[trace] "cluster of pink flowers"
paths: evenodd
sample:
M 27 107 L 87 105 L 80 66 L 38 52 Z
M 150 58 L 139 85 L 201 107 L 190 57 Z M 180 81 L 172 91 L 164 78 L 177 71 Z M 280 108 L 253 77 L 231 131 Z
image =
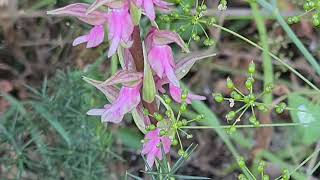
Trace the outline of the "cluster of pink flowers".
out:
M 132 57 L 128 48 L 132 46 L 133 42 L 132 34 L 134 30 L 134 25 L 130 10 L 131 5 L 138 7 L 153 22 L 156 17 L 155 8 L 163 10 L 169 10 L 170 3 L 160 0 L 96 0 L 92 5 L 83 3 L 72 4 L 49 12 L 47 14 L 67 16 L 73 16 L 86 23 L 93 26 L 89 33 L 75 39 L 73 43 L 74 46 L 85 43 L 87 48 L 93 48 L 98 46 L 105 41 L 105 31 L 107 31 L 110 44 L 108 53 L 108 57 L 114 56 L 120 46 L 124 49 L 124 55 L 125 67 L 107 80 L 103 82 L 85 78 L 85 80 L 93 85 L 105 94 L 111 104 L 106 104 L 102 109 L 93 109 L 87 112 L 88 115 L 101 116 L 101 121 L 105 122 L 120 123 L 125 114 L 135 111 L 143 120 L 145 127 L 150 125 L 150 118 L 143 113 L 142 93 L 143 79 L 144 75 L 143 72 L 137 72 Z M 145 39 L 145 43 L 147 56 L 147 61 L 154 73 L 154 77 L 157 90 L 163 93 L 165 92 L 163 85 L 169 84 L 169 90 L 170 94 L 175 101 L 180 103 L 182 91 L 180 87 L 179 80 L 183 77 L 177 77 L 177 66 L 174 59 L 172 50 L 169 44 L 175 43 L 181 47 L 184 51 L 188 51 L 184 42 L 178 34 L 170 31 L 160 30 L 153 26 Z M 147 133 L 145 137 L 146 141 L 143 147 L 142 153 L 147 155 L 148 165 L 153 166 L 155 158 L 162 159 L 162 154 L 159 146 L 161 142 L 165 152 L 169 154 L 172 138 L 159 135 L 160 129 L 158 128 Z M 205 97 L 196 95 L 189 93 L 186 102 L 190 104 L 192 100 L 204 100 Z M 118 88 L 117 84 L 121 84 L 120 89 Z

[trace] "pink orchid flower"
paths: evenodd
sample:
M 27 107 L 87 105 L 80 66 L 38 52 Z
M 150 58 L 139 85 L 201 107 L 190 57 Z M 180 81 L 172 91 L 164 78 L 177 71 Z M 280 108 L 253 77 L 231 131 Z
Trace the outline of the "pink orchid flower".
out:
M 178 79 L 175 74 L 175 64 L 171 47 L 168 44 L 175 42 L 176 43 L 186 51 L 189 51 L 183 41 L 178 34 L 170 31 L 166 31 L 160 30 L 153 28 L 149 33 L 146 39 L 146 44 L 148 52 L 148 60 L 151 67 L 156 73 L 158 77 L 162 79 L 166 77 L 171 83 L 178 87 L 180 87 Z
M 110 10 L 112 11 L 107 16 L 109 28 L 109 39 L 111 43 L 108 53 L 108 57 L 111 57 L 117 50 L 121 42 L 122 43 L 129 45 L 132 43 L 131 40 L 131 36 L 133 32 L 134 26 L 129 11 L 128 5 L 126 4 L 119 8 L 115 8 Z
M 178 87 L 177 87 L 174 85 L 170 83 L 169 85 L 169 89 L 171 97 L 177 102 L 180 103 L 182 102 L 181 96 L 182 94 L 182 90 Z M 195 100 L 205 100 L 206 98 L 206 97 L 198 95 L 192 94 L 193 93 L 188 93 L 187 100 L 186 98 L 186 103 L 191 104 L 192 101 Z
M 154 21 L 156 16 L 155 13 L 155 7 L 157 7 L 164 10 L 168 10 L 169 9 L 168 5 L 169 6 L 173 4 L 166 2 L 162 0 L 137 0 L 135 1 L 138 7 L 142 8 L 145 12 L 145 13 L 150 20 Z
M 162 146 L 165 154 L 169 153 L 171 144 L 171 139 L 165 136 L 160 136 L 160 129 L 156 129 L 147 133 L 145 136 L 145 141 L 146 141 L 143 146 L 142 154 L 146 155 L 147 157 L 147 162 L 150 167 L 152 167 L 156 158 L 159 158 L 157 159 L 162 160 L 162 153 L 160 143 L 162 143 Z
M 138 106 L 141 100 L 140 95 L 140 90 L 141 86 L 140 84 L 134 87 L 128 87 L 124 86 L 122 87 L 116 100 L 111 104 L 109 104 L 105 105 L 103 109 L 92 109 L 87 112 L 88 115 L 99 116 L 101 116 L 101 121 L 104 122 L 120 123 L 122 120 L 125 114 L 131 111 Z
M 91 14 L 86 14 L 87 10 L 90 6 L 89 4 L 81 3 L 75 3 L 55 10 L 49 11 L 46 13 L 52 15 L 73 16 L 77 17 L 77 18 L 86 23 L 94 26 L 91 30 L 89 34 L 85 35 L 79 37 L 74 40 L 73 45 L 74 46 L 87 42 L 87 48 L 93 48 L 98 46 L 103 42 L 105 33 L 104 34 L 104 29 L 103 24 L 106 23 L 107 19 L 107 14 L 103 12 L 96 10 L 90 13 Z

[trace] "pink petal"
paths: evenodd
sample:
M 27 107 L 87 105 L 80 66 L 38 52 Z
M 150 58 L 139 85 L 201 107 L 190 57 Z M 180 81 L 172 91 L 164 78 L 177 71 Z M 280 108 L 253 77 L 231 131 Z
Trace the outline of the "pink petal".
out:
M 146 13 L 146 14 L 152 22 L 153 21 L 155 20 L 155 10 L 154 5 L 152 0 L 144 0 L 144 9 Z
M 105 111 L 105 109 L 92 109 L 88 111 L 87 114 L 87 115 L 96 116 L 101 116 Z
M 89 24 L 94 25 L 100 25 L 106 22 L 106 13 L 98 11 L 95 11 L 89 14 L 90 15 L 86 14 L 86 12 L 89 6 L 89 4 L 81 3 L 74 3 L 76 4 L 71 4 L 67 6 L 54 10 L 46 12 L 48 13 L 46 14 L 55 15 L 70 16 L 74 16 L 83 21 Z
M 166 66 L 165 67 L 165 73 L 167 77 L 171 83 L 178 87 L 180 87 L 179 80 L 178 80 L 172 67 L 168 65 Z
M 104 29 L 103 25 L 100 25 L 96 26 L 91 30 L 89 35 L 88 38 L 87 48 L 91 48 L 99 46 L 103 41 L 104 39 Z
M 111 122 L 117 124 L 121 122 L 124 116 L 124 114 L 123 114 L 118 110 L 120 109 L 116 110 L 114 109 L 116 108 L 111 107 L 111 108 L 106 111 L 105 111 L 101 117 L 101 122 Z
M 81 36 L 77 38 L 74 40 L 72 45 L 75 46 L 76 46 L 83 43 L 87 42 L 88 40 L 89 35 L 84 35 L 82 36 Z
M 151 67 L 156 73 L 158 77 L 162 78 L 163 77 L 164 69 L 162 62 L 164 60 L 163 57 L 163 52 L 161 48 L 157 47 L 154 47 L 149 51 L 148 56 L 148 60 Z
M 115 54 L 117 50 L 120 43 L 121 38 L 118 34 L 116 37 L 115 35 L 113 39 L 111 39 L 111 44 L 109 48 L 108 55 L 108 57 L 110 57 Z

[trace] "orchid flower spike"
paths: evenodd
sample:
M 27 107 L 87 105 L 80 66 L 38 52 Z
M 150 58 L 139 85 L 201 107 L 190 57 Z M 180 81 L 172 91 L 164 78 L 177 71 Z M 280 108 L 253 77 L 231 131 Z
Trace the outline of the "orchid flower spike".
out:
M 162 10 L 169 10 L 169 6 L 173 4 L 171 3 L 169 3 L 162 0 L 135 0 L 136 5 L 145 11 L 146 16 L 152 21 L 154 21 L 156 17 L 155 8 L 156 7 L 157 7 Z
M 147 162 L 150 167 L 152 167 L 156 158 L 159 158 L 157 159 L 162 160 L 162 156 L 161 145 L 161 143 L 165 154 L 169 153 L 171 144 L 171 139 L 168 137 L 164 136 L 160 136 L 160 129 L 155 129 L 155 130 L 148 132 L 145 136 L 145 142 L 143 146 L 142 154 L 146 155 L 147 157 Z
M 51 15 L 70 16 L 74 16 L 78 18 L 80 20 L 84 22 L 93 26 L 94 26 L 89 33 L 89 34 L 81 36 L 75 39 L 73 43 L 73 47 L 74 46 L 87 42 L 87 48 L 93 48 L 98 46 L 103 42 L 105 33 L 104 34 L 104 29 L 103 25 L 106 23 L 107 19 L 107 13 L 102 12 L 97 10 L 89 14 L 86 14 L 87 10 L 90 6 L 89 4 L 81 3 L 75 3 L 55 10 L 49 11 L 46 13 Z
M 151 67 L 156 73 L 157 75 L 160 79 L 164 78 L 168 78 L 171 83 L 178 87 L 180 87 L 178 79 L 175 74 L 175 64 L 171 47 L 167 44 L 173 43 L 173 42 L 179 45 L 184 51 L 189 52 L 187 47 L 184 42 L 178 34 L 170 31 L 166 31 L 155 29 L 157 28 L 152 28 L 148 35 L 146 39 L 146 43 L 148 54 L 148 60 Z

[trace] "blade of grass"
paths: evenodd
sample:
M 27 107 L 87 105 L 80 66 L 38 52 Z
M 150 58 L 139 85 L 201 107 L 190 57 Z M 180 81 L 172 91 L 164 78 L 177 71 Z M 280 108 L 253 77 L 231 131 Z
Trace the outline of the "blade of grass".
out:
M 289 37 L 294 43 L 307 60 L 319 75 L 320 75 L 320 66 L 317 61 L 306 48 L 289 26 L 281 15 L 279 11 L 278 7 L 274 6 L 266 1 L 267 0 L 258 0 L 257 2 L 263 7 L 272 13 L 276 18 L 278 22 L 282 27 Z
M 273 73 L 272 60 L 269 54 L 268 53 L 270 50 L 268 43 L 268 38 L 266 29 L 265 22 L 264 18 L 260 12 L 260 10 L 257 3 L 253 1 L 250 1 L 250 6 L 251 6 L 254 18 L 257 25 L 258 30 L 262 47 L 265 51 L 262 52 L 263 57 L 263 61 L 264 81 L 264 86 L 265 86 L 270 83 L 273 83 Z M 271 104 L 272 102 L 272 94 L 265 94 L 263 98 L 264 103 Z

